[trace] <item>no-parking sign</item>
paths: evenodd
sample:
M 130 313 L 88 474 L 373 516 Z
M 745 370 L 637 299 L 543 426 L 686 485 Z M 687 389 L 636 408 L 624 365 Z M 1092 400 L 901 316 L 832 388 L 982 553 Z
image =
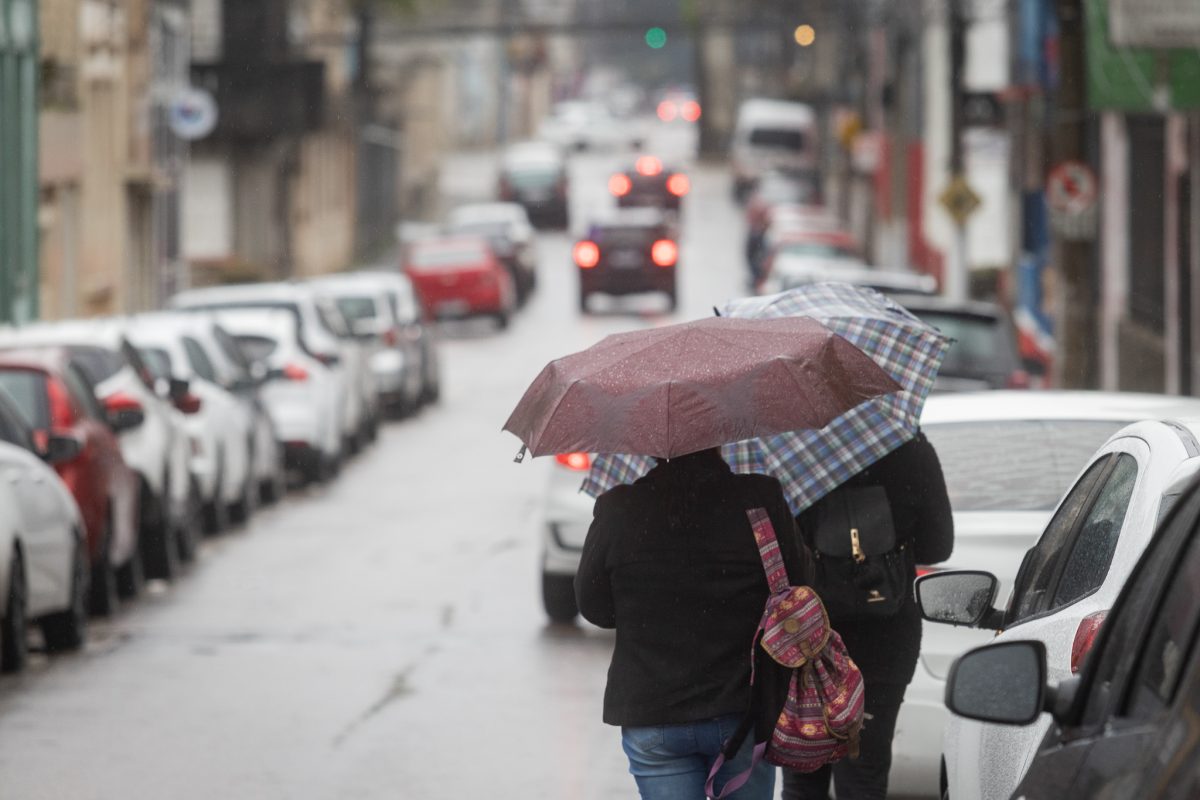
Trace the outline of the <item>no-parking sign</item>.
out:
M 1080 161 L 1065 161 L 1054 167 L 1047 177 L 1046 198 L 1050 216 L 1051 227 L 1064 239 L 1085 240 L 1093 238 L 1096 232 L 1099 186 L 1097 176 L 1087 164 Z
M 189 141 L 204 138 L 215 128 L 218 117 L 216 102 L 210 93 L 202 89 L 190 87 L 180 91 L 171 101 L 167 109 L 169 126 L 176 136 Z

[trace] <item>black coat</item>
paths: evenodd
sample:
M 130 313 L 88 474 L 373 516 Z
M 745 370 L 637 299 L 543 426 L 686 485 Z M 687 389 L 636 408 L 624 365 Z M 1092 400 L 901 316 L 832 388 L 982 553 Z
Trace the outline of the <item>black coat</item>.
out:
M 922 433 L 845 483 L 849 486 L 883 485 L 890 503 L 898 541 L 911 541 L 916 565 L 936 564 L 950 557 L 953 545 L 953 523 L 950 504 L 940 463 L 934 449 Z M 831 618 L 831 625 L 841 636 L 851 656 L 861 670 L 867 683 L 909 684 L 918 661 L 921 638 L 921 618 L 911 591 L 897 613 L 887 619 L 850 621 Z M 811 543 L 813 516 L 811 508 L 796 518 L 806 542 Z M 908 580 L 915 580 L 915 569 Z
M 750 660 L 756 631 L 769 592 L 746 509 L 766 507 L 779 539 L 789 573 L 798 584 L 807 578 L 806 561 L 799 549 L 793 521 L 778 481 L 762 475 L 735 475 L 715 451 L 707 451 L 660 465 L 632 485 L 616 487 L 597 499 L 575 584 L 581 615 L 600 627 L 616 629 L 616 639 L 606 687 L 603 718 L 608 724 L 638 726 L 692 722 L 732 713 L 745 713 L 750 705 Z M 756 687 L 776 714 L 783 704 L 789 672 L 761 657 Z M 670 501 L 680 475 L 685 475 L 691 494 L 685 501 Z

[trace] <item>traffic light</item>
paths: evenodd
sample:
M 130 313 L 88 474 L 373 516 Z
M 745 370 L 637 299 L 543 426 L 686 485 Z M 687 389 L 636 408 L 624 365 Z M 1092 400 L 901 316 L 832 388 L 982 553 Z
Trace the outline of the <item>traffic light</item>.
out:
M 802 47 L 809 47 L 815 40 L 815 30 L 812 25 L 806 24 L 801 24 L 794 29 L 794 38 L 797 44 Z
M 662 27 L 652 27 L 646 30 L 644 38 L 647 45 L 653 49 L 661 49 L 666 45 L 667 39 L 667 33 Z

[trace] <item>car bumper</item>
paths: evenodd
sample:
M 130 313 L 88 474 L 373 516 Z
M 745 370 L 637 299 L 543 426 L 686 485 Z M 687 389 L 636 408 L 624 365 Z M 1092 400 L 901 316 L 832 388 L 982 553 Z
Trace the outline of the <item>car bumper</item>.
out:
M 675 268 L 654 267 L 653 269 L 634 269 L 628 270 L 608 269 L 581 271 L 581 285 L 585 293 L 604 293 L 617 295 L 659 291 L 670 292 L 675 288 Z

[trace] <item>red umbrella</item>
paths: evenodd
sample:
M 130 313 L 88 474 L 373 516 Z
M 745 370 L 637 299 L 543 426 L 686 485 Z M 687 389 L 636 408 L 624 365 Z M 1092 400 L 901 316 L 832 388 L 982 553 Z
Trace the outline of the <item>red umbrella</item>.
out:
M 715 317 L 698 321 L 613 335 L 585 350 L 550 362 L 532 383 L 503 427 L 517 435 L 535 456 L 577 451 L 673 457 L 727 443 L 800 429 L 818 429 L 869 398 L 901 390 L 900 386 L 863 351 L 811 318 L 756 319 Z

